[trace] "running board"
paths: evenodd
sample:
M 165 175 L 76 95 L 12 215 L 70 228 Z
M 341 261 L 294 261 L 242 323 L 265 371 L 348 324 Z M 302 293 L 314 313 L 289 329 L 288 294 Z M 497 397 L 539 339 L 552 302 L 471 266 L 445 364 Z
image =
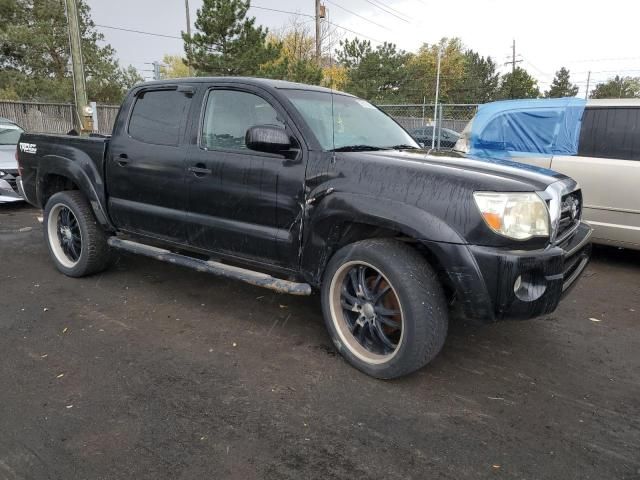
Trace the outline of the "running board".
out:
M 242 281 L 254 285 L 270 289 L 278 292 L 296 295 L 311 295 L 311 286 L 306 283 L 297 283 L 275 278 L 267 274 L 229 265 L 218 262 L 202 260 L 187 256 L 174 253 L 164 249 L 114 237 L 109 237 L 108 242 L 110 247 L 150 257 L 155 259 L 223 277 Z

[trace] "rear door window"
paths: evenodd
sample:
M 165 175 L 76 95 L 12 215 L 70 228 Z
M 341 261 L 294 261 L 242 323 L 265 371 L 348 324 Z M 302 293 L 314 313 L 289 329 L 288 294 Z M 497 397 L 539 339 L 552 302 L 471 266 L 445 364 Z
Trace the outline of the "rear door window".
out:
M 190 101 L 190 97 L 183 92 L 175 90 L 153 90 L 140 93 L 136 99 L 129 122 L 128 131 L 130 136 L 144 143 L 173 146 L 177 146 L 180 142 L 180 135 L 187 113 Z
M 606 158 L 628 160 L 640 160 L 640 108 L 616 107 L 608 108 L 587 108 L 584 113 L 581 130 L 578 155 L 588 157 Z

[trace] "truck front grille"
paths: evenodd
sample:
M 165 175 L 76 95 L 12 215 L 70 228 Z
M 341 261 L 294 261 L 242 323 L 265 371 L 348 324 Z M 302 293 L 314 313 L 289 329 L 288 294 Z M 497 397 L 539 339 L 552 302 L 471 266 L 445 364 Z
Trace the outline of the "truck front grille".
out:
M 561 207 L 561 213 L 559 221 L 558 233 L 556 238 L 561 239 L 576 227 L 580 222 L 582 215 L 582 195 L 580 189 L 562 196 Z

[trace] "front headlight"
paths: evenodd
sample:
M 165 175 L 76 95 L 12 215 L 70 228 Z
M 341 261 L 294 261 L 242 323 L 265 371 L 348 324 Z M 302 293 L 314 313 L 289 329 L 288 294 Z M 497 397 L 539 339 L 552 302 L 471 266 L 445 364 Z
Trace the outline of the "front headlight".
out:
M 474 192 L 474 198 L 485 222 L 494 232 L 513 239 L 525 240 L 538 236 L 549 236 L 549 213 L 545 202 L 535 193 L 507 193 L 485 192 Z

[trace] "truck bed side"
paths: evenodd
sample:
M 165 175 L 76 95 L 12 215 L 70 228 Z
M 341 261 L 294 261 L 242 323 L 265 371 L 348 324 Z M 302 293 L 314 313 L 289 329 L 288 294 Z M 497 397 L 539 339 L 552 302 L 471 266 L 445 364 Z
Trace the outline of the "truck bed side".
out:
M 100 137 L 83 137 L 64 135 L 32 134 L 26 133 L 21 136 L 18 146 L 18 161 L 20 166 L 23 187 L 27 201 L 42 209 L 49 197 L 58 191 L 68 189 L 77 189 L 83 192 L 89 200 L 99 222 L 108 229 L 113 229 L 106 210 L 106 190 L 104 180 L 104 165 L 109 139 Z

